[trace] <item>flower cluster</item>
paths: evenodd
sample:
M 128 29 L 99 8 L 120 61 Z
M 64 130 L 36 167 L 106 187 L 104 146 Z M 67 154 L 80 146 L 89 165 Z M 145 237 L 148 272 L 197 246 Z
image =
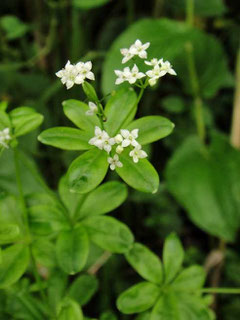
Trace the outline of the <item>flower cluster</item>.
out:
M 91 71 L 92 67 L 92 62 L 90 61 L 85 62 L 87 63 L 81 62 L 76 63 L 78 64 L 71 64 L 69 60 L 64 68 L 57 72 L 56 75 L 57 77 L 61 78 L 61 82 L 66 85 L 67 89 L 73 88 L 74 84 L 81 84 L 87 79 L 91 80 L 95 80 L 95 77 L 93 72 Z
M 105 150 L 109 155 L 112 150 L 115 144 L 115 150 L 116 154 L 112 157 L 108 157 L 108 162 L 110 165 L 110 169 L 113 170 L 117 167 L 121 167 L 124 165 L 120 162 L 118 154 L 121 154 L 126 147 L 132 147 L 128 155 L 133 158 L 134 163 L 137 163 L 141 159 L 147 157 L 147 152 L 143 151 L 141 145 L 137 141 L 139 129 L 135 129 L 131 131 L 125 129 L 121 129 L 119 134 L 114 137 L 110 137 L 106 131 L 101 129 L 96 126 L 95 129 L 95 136 L 89 140 L 89 144 L 95 146 L 101 150 Z
M 9 128 L 6 128 L 1 131 L 0 132 L 0 147 L 1 145 L 5 148 L 8 148 L 8 143 L 10 139 L 11 141 L 10 130 Z
M 126 81 L 130 83 L 130 84 L 134 84 L 138 80 L 143 78 L 147 76 L 149 85 L 151 86 L 155 85 L 158 79 L 162 77 L 168 73 L 172 75 L 176 75 L 175 71 L 172 67 L 169 61 L 163 61 L 163 59 L 158 60 L 157 58 L 154 58 L 149 61 L 144 61 L 146 65 L 153 67 L 153 68 L 149 70 L 145 73 L 139 71 L 139 69 L 135 63 L 133 68 L 125 67 L 123 71 L 119 70 L 114 71 L 117 77 L 115 84 L 118 85 Z M 122 63 L 124 64 L 135 56 L 137 56 L 142 59 L 147 59 L 147 50 L 150 45 L 150 41 L 144 44 L 138 39 L 135 43 L 131 45 L 129 49 L 125 48 L 119 50 L 123 56 Z

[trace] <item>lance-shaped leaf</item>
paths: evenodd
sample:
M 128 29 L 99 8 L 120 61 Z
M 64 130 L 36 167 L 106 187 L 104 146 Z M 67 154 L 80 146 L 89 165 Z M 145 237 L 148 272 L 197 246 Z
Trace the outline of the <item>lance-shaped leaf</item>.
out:
M 126 225 L 119 221 L 114 218 L 105 216 L 94 216 L 83 221 L 84 226 L 86 226 L 90 239 L 98 246 L 104 249 L 113 253 L 124 253 L 128 251 L 133 243 L 134 238 L 130 230 Z
M 20 233 L 20 229 L 19 229 L 18 225 L 14 224 L 10 224 L 2 225 L 1 223 L 0 228 L 0 244 L 5 244 L 10 243 L 16 240 L 18 237 Z
M 77 211 L 77 217 L 82 218 L 88 216 L 104 214 L 113 210 L 119 206 L 123 203 L 127 196 L 127 188 L 125 184 L 115 181 L 112 181 L 105 183 L 100 186 L 96 189 L 89 193 L 87 197 L 80 207 L 79 211 Z
M 10 128 L 11 126 L 11 124 L 10 119 L 8 115 L 5 111 L 1 110 L 0 111 L 0 130 L 2 130 L 6 128 Z
M 65 114 L 75 125 L 81 129 L 85 130 L 92 133 L 92 137 L 94 134 L 94 130 L 95 126 L 100 126 L 100 122 L 98 118 L 95 114 L 91 116 L 86 115 L 86 111 L 89 110 L 89 106 L 86 104 L 80 101 L 71 99 L 72 100 L 67 100 L 63 102 L 63 109 Z
M 16 137 L 24 135 L 32 131 L 38 127 L 43 121 L 43 116 L 35 111 L 34 109 L 27 107 L 20 107 L 13 110 L 9 113 L 14 129 L 14 133 Z
M 122 88 L 114 93 L 114 94 L 109 100 L 104 110 L 107 120 L 105 124 L 105 128 L 109 135 L 112 136 L 116 135 L 121 129 L 125 129 L 127 125 L 131 122 L 135 115 L 137 108 L 137 98 L 136 94 L 133 90 L 129 89 Z
M 107 152 L 95 148 L 88 151 L 81 155 L 76 159 L 72 163 L 70 166 L 67 174 L 69 186 L 71 192 L 82 193 L 86 193 L 90 191 L 99 185 L 104 178 L 107 172 L 108 166 L 107 158 L 108 156 Z
M 154 168 L 148 160 L 144 159 L 140 159 L 138 163 L 134 163 L 132 159 L 129 156 L 127 152 L 125 152 L 120 155 L 120 160 L 124 166 L 116 169 L 117 172 L 122 179 L 130 186 L 140 191 L 150 193 L 156 193 L 158 189 L 159 183 L 159 178 L 158 174 Z
M 120 311 L 125 314 L 127 314 L 138 313 L 143 312 L 151 308 L 155 303 L 159 295 L 160 295 L 161 289 L 157 286 L 151 283 L 147 282 L 142 282 L 136 285 L 135 285 L 124 292 L 118 297 L 117 302 L 117 306 Z
M 77 302 L 67 297 L 63 299 L 58 306 L 58 314 L 57 319 L 60 320 L 82 320 L 84 319 L 81 308 Z
M 87 233 L 83 226 L 79 226 L 74 229 L 63 231 L 59 234 L 57 241 L 56 249 L 58 262 L 59 265 L 62 270 L 69 274 L 74 274 L 82 270 L 85 265 L 88 256 L 89 250 L 89 245 Z
M 92 135 L 82 130 L 77 129 L 68 127 L 54 127 L 56 128 L 51 128 L 44 131 L 38 136 L 38 139 L 41 143 L 55 147 L 65 150 L 87 150 L 91 148 L 92 147 L 88 142 L 92 136 Z
M 197 265 L 193 265 L 185 269 L 179 274 L 171 285 L 171 287 L 175 290 L 186 290 L 193 291 L 198 289 L 202 287 L 205 281 L 206 275 L 205 271 L 202 267 Z
M 163 254 L 164 272 L 165 280 L 164 278 L 165 283 L 168 283 L 172 281 L 180 270 L 183 261 L 184 255 L 184 251 L 181 243 L 178 237 L 173 233 L 169 235 L 165 241 L 163 250 Z
M 174 126 L 174 124 L 166 118 L 159 116 L 148 116 L 141 118 L 134 121 L 127 127 L 128 130 L 139 129 L 139 136 L 137 140 L 139 144 L 144 145 L 156 141 L 165 137 L 170 134 L 173 130 Z
M 28 265 L 29 261 L 29 248 L 22 244 L 15 244 L 3 250 L 2 251 L 2 259 L 3 263 L 1 264 L 0 265 L 0 289 L 6 288 L 14 283 L 22 276 L 26 269 Z
M 162 283 L 163 276 L 162 271 L 162 265 L 160 259 L 151 251 L 145 246 L 139 243 L 134 243 L 133 247 L 127 252 L 125 256 L 127 260 L 134 269 L 145 279 L 151 282 L 158 284 Z

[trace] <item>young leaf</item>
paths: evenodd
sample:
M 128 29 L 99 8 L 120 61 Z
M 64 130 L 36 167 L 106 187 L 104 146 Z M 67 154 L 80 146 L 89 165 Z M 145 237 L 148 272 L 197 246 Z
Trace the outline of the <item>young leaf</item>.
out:
M 1 223 L 0 228 L 0 244 L 5 244 L 10 243 L 15 241 L 19 235 L 20 231 L 20 230 L 18 226 L 19 225 L 11 224 L 2 225 Z
M 173 233 L 169 235 L 165 241 L 163 251 L 164 276 L 164 280 L 166 284 L 172 281 L 180 270 L 183 261 L 184 255 L 184 251 L 181 243 L 178 237 Z
M 131 122 L 135 115 L 137 108 L 136 101 L 137 103 L 137 98 L 136 93 L 132 90 L 123 88 L 117 91 L 116 91 L 114 95 L 110 98 L 105 108 L 105 113 L 107 120 L 105 124 L 105 128 L 109 135 L 112 136 L 116 135 L 121 129 L 125 129 L 127 125 Z
M 137 140 L 139 144 L 143 145 L 154 142 L 167 136 L 173 131 L 174 125 L 173 123 L 166 118 L 159 116 L 147 116 L 142 118 L 141 118 L 134 121 L 127 127 L 128 130 L 132 130 L 138 128 L 139 130 L 139 136 Z
M 94 295 L 98 288 L 98 281 L 96 277 L 91 275 L 80 275 L 79 277 L 74 280 L 70 287 L 67 295 L 72 299 L 76 301 L 82 306 L 88 303 L 88 302 L 92 297 Z
M 65 150 L 87 150 L 91 148 L 92 147 L 88 142 L 92 136 L 88 133 L 84 131 L 78 129 L 67 127 L 54 127 L 56 128 L 51 128 L 43 131 L 38 137 L 38 139 L 41 143 L 55 147 Z
M 78 303 L 73 300 L 69 298 L 64 298 L 60 303 L 58 306 L 58 315 L 57 319 L 60 320 L 82 320 L 84 319 L 81 308 L 80 307 Z
M 89 248 L 88 237 L 86 231 L 84 227 L 79 225 L 79 226 L 71 230 L 63 231 L 59 234 L 57 241 L 56 248 L 58 263 L 62 270 L 69 274 L 74 274 L 82 270 L 85 265 L 88 256 Z
M 134 244 L 130 250 L 125 255 L 126 258 L 129 263 L 144 279 L 157 284 L 161 284 L 162 282 L 163 277 L 162 272 L 162 265 L 160 259 L 151 251 L 145 246 L 139 243 L 134 243 Z
M 182 317 L 180 312 L 179 311 L 178 303 L 178 299 L 174 293 L 170 292 L 161 295 L 153 309 L 151 315 L 150 320 L 174 320 L 178 319 L 181 320 L 188 319 Z
M 27 247 L 22 244 L 15 244 L 3 250 L 2 251 L 2 259 L 3 263 L 1 264 L 0 265 L 0 289 L 6 288 L 16 282 L 22 276 L 26 269 L 28 265 L 29 261 L 29 251 L 28 247 Z
M 13 110 L 9 113 L 14 129 L 14 133 L 16 137 L 24 135 L 32 131 L 38 127 L 39 126 L 40 126 L 43 121 L 43 116 L 35 111 L 34 109 L 27 107 L 20 107 Z
M 93 102 L 98 102 L 98 98 L 95 90 L 93 86 L 88 82 L 84 81 L 83 85 L 82 83 L 82 87 L 84 91 L 84 92 L 89 100 Z
M 94 216 L 84 220 L 83 223 L 86 227 L 90 238 L 96 245 L 104 249 L 113 253 L 124 253 L 128 251 L 133 243 L 134 239 L 133 235 L 129 229 L 126 225 L 111 217 L 103 216 Z
M 67 175 L 69 184 L 70 191 L 78 193 L 86 193 L 90 191 L 99 185 L 104 178 L 107 172 L 108 166 L 107 158 L 108 156 L 107 152 L 95 148 L 88 151 L 81 155 L 76 159 L 72 163 L 69 168 Z
M 129 185 L 137 190 L 144 192 L 151 193 L 156 193 L 158 189 L 159 183 L 159 178 L 158 174 L 154 168 L 147 159 L 140 159 L 138 163 L 134 163 L 127 153 L 122 153 L 120 156 L 120 160 L 124 166 L 121 168 L 117 168 L 116 170 L 120 177 Z
M 88 132 L 92 133 L 92 137 L 94 134 L 94 130 L 95 126 L 99 126 L 100 128 L 100 122 L 98 118 L 95 114 L 91 116 L 86 115 L 86 111 L 90 110 L 89 109 L 88 105 L 80 101 L 71 99 L 72 100 L 67 100 L 63 102 L 63 109 L 65 114 L 75 125 L 81 129 L 85 130 Z
M 77 216 L 81 218 L 89 216 L 104 214 L 113 210 L 119 206 L 123 203 L 127 196 L 127 189 L 125 184 L 115 181 L 111 181 L 103 184 L 89 194 L 86 199 L 80 207 L 80 211 L 77 211 Z
M 118 297 L 117 302 L 117 306 L 120 311 L 125 314 L 130 314 L 143 312 L 151 308 L 155 303 L 157 299 L 161 292 L 159 287 L 151 283 L 147 282 L 142 282 L 136 285 L 135 285 L 124 292 Z
M 183 270 L 176 278 L 171 285 L 171 287 L 175 290 L 186 290 L 193 291 L 198 289 L 202 287 L 205 281 L 206 274 L 204 270 L 201 266 L 195 265 L 193 265 Z
M 10 128 L 11 126 L 10 118 L 9 118 L 8 114 L 4 111 L 0 110 L 0 130 L 7 128 Z

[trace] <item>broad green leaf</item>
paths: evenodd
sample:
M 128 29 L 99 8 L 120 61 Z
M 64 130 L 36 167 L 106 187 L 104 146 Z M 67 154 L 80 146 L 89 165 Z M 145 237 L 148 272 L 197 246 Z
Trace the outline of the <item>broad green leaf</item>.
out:
M 138 313 L 143 312 L 149 309 L 153 306 L 161 292 L 159 287 L 151 283 L 147 282 L 142 282 L 136 285 L 135 285 L 124 292 L 118 297 L 117 302 L 117 306 L 120 311 L 125 314 L 127 314 Z
M 172 233 L 166 239 L 164 243 L 163 254 L 164 275 L 164 279 L 165 283 L 169 283 L 170 282 L 174 279 L 181 268 L 184 256 L 184 251 L 181 243 L 179 239 L 176 234 Z
M 169 292 L 161 295 L 154 307 L 151 314 L 150 320 L 190 320 L 190 318 L 183 319 L 179 311 L 178 300 L 176 296 L 171 292 Z
M 240 205 L 239 201 L 240 187 L 240 156 L 239 152 L 231 147 L 226 139 L 221 137 L 218 133 L 213 139 L 208 149 L 204 148 L 199 140 L 195 137 L 191 137 L 178 149 L 169 163 L 167 169 L 167 184 L 169 189 L 186 210 L 191 220 L 199 227 L 205 231 L 228 241 L 233 241 L 240 224 Z
M 68 275 L 64 272 L 59 269 L 55 269 L 51 276 L 48 280 L 47 283 L 47 287 L 48 301 L 51 308 L 55 310 L 66 293 L 68 282 Z
M 159 58 L 163 57 L 164 60 L 169 60 L 172 64 L 177 73 L 176 81 L 182 81 L 186 93 L 193 93 L 189 75 L 187 54 L 186 53 L 186 43 L 192 43 L 193 49 L 193 53 L 195 62 L 201 95 L 207 98 L 214 96 L 220 88 L 231 86 L 233 85 L 233 78 L 229 71 L 226 57 L 220 42 L 214 37 L 198 29 L 189 27 L 186 23 L 163 18 L 164 19 L 142 19 L 133 24 L 120 35 L 113 43 L 107 54 L 103 68 L 103 72 L 102 87 L 105 94 L 117 87 L 114 84 L 116 77 L 113 71 L 117 69 L 123 70 L 123 66 L 121 62 L 122 56 L 120 52 L 120 48 L 127 48 L 135 42 L 136 38 L 140 39 L 144 43 L 149 41 L 151 44 L 148 50 L 148 60 L 154 57 Z M 146 71 L 149 69 L 140 58 L 137 63 L 141 71 Z M 208 59 L 206 59 L 206 52 L 208 52 Z
M 105 216 L 97 216 L 88 218 L 83 221 L 84 226 L 86 226 L 90 239 L 98 246 L 104 249 L 113 253 L 124 253 L 128 251 L 133 243 L 134 238 L 131 232 L 127 226 L 121 222 L 114 218 Z
M 92 147 L 88 142 L 92 136 L 92 135 L 84 131 L 78 129 L 67 127 L 54 127 L 56 128 L 51 128 L 44 131 L 38 136 L 38 140 L 44 144 L 59 148 L 65 150 L 87 150 L 91 148 Z
M 10 128 L 11 127 L 11 123 L 8 115 L 5 111 L 1 110 L 0 111 L 0 130 L 2 130 L 6 128 Z
M 82 270 L 86 263 L 89 251 L 89 246 L 88 237 L 85 229 L 82 225 L 70 230 L 60 232 L 57 240 L 56 249 L 58 263 L 61 269 L 67 273 L 72 275 Z
M 113 95 L 108 101 L 104 112 L 106 116 L 107 120 L 104 126 L 109 135 L 112 136 L 116 135 L 121 129 L 125 129 L 127 125 L 131 122 L 134 117 L 137 110 L 137 97 L 134 91 L 130 89 L 125 89 L 123 88 L 113 93 Z
M 73 0 L 73 6 L 80 9 L 90 9 L 101 6 L 109 2 L 111 0 Z
M 55 245 L 49 240 L 45 238 L 41 237 L 42 238 L 37 239 L 32 242 L 32 251 L 37 262 L 38 263 L 48 268 L 53 268 L 57 265 L 56 254 Z
M 179 274 L 171 285 L 171 286 L 174 290 L 187 291 L 193 291 L 201 288 L 205 282 L 206 274 L 204 270 L 201 266 L 195 265 L 194 265 L 185 269 Z
M 89 108 L 88 105 L 80 101 L 71 99 L 72 100 L 67 100 L 63 102 L 63 109 L 65 114 L 75 125 L 81 129 L 85 130 L 88 132 L 92 133 L 93 136 L 94 134 L 94 130 L 95 126 L 99 126 L 100 128 L 100 123 L 98 117 L 95 115 L 90 116 L 86 115 L 86 111 L 90 109 Z
M 9 40 L 14 40 L 23 36 L 24 36 L 29 29 L 29 26 L 21 21 L 19 18 L 13 15 L 4 15 L 6 16 L 2 16 L 0 20 L 0 25 L 6 34 L 6 38 Z
M 162 269 L 162 265 L 160 259 L 151 251 L 145 246 L 139 243 L 134 243 L 133 247 L 125 254 L 125 256 L 127 260 L 130 264 L 144 279 L 154 283 L 158 284 L 162 283 L 163 278 Z
M 24 135 L 32 131 L 38 127 L 39 126 L 40 126 L 43 121 L 43 116 L 35 111 L 34 109 L 27 107 L 20 107 L 13 110 L 9 113 L 14 129 L 14 133 L 16 137 Z
M 10 246 L 3 250 L 2 251 L 2 259 L 3 263 L 1 264 L 0 265 L 0 288 L 2 289 L 7 287 L 11 285 L 17 281 L 22 276 L 26 269 L 28 265 L 29 261 L 29 251 L 28 247 L 27 247 L 22 244 L 16 244 L 11 246 Z
M 173 131 L 174 125 L 172 122 L 165 118 L 160 116 L 147 116 L 142 118 L 141 118 L 134 121 L 127 127 L 128 130 L 139 129 L 139 136 L 137 140 L 139 144 L 143 145 L 154 142 L 167 136 Z
M 82 306 L 88 303 L 88 302 L 92 297 L 94 295 L 98 288 L 98 281 L 96 277 L 91 275 L 81 275 L 73 281 L 70 287 L 67 295 L 72 299 L 76 301 Z
M 1 223 L 0 228 L 0 244 L 4 244 L 14 242 L 18 237 L 20 233 L 20 229 L 19 229 L 18 225 L 13 224 L 9 224 L 3 225 Z
M 108 168 L 108 164 L 107 160 L 108 156 L 107 152 L 95 148 L 88 151 L 81 155 L 73 161 L 68 170 L 67 175 L 69 186 L 71 192 L 82 193 L 86 193 L 90 191 L 96 187 L 101 183 L 105 176 L 107 172 Z
M 81 308 L 80 307 L 78 303 L 73 300 L 69 298 L 64 298 L 60 303 L 58 306 L 58 314 L 57 319 L 60 320 L 82 320 L 84 319 Z
M 117 168 L 116 170 L 120 177 L 130 186 L 140 191 L 150 193 L 156 193 L 158 189 L 159 185 L 159 178 L 158 174 L 154 168 L 148 160 L 144 159 L 140 159 L 138 163 L 134 163 L 132 159 L 127 152 L 125 152 L 120 155 L 120 160 L 124 166 L 121 168 Z
M 87 198 L 83 202 L 78 211 L 76 212 L 78 217 L 81 218 L 88 216 L 104 214 L 113 210 L 119 206 L 123 203 L 127 196 L 127 189 L 125 184 L 115 181 L 111 181 L 103 184 L 96 189 L 87 195 Z

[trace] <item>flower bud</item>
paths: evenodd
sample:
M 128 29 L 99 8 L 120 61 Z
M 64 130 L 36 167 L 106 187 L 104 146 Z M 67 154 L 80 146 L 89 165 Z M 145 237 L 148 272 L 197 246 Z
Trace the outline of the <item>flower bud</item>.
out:
M 118 134 L 115 138 L 115 142 L 118 144 L 122 142 L 123 140 L 123 138 L 121 134 Z
M 124 148 L 120 145 L 116 148 L 116 152 L 119 154 L 122 153 L 123 149 Z

